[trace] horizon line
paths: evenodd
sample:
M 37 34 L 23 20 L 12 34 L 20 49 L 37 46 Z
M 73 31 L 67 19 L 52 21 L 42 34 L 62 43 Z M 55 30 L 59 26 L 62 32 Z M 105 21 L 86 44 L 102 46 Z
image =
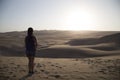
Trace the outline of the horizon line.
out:
M 119 32 L 120 30 L 64 30 L 60 29 L 62 30 L 58 29 L 46 29 L 36 30 L 36 29 L 33 31 L 76 31 L 74 32 L 82 31 L 86 31 L 84 32 L 89 31 L 102 31 L 100 32 L 105 31 L 110 31 L 108 32 L 114 31 L 112 32 L 116 31 L 114 32 Z M 13 30 L 9 31 L 0 31 L 0 33 L 4 33 L 15 32 L 26 32 L 28 30 L 22 30 L 18 31 L 20 30 L 16 31 L 18 30 L 14 31 L 16 30 Z

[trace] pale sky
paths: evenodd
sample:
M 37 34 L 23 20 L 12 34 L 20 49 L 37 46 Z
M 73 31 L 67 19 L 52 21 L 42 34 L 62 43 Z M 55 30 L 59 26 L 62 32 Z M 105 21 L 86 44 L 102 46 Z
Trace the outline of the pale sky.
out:
M 0 0 L 0 32 L 17 31 L 22 31 L 27 30 L 28 27 L 32 27 L 36 30 L 94 30 L 117 31 L 115 30 L 120 31 L 120 0 Z

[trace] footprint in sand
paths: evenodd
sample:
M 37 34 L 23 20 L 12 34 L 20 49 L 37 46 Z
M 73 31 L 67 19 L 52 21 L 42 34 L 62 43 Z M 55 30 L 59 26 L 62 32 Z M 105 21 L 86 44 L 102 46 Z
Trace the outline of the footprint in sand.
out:
M 12 62 L 11 62 L 10 64 L 16 64 Z
M 105 74 L 106 74 L 106 72 L 102 70 L 98 71 L 99 72 Z
M 49 72 L 47 71 L 43 72 L 46 74 L 49 74 Z
M 9 72 L 11 74 L 14 72 Z
M 62 76 L 58 75 L 54 75 L 55 78 L 60 78 Z
M 54 66 L 54 64 L 51 64 L 51 66 Z
M 36 67 L 42 67 L 42 66 L 39 62 Z
M 26 72 L 26 70 L 19 70 L 22 72 Z
M 14 77 L 16 77 L 16 75 L 11 76 Z
M 39 71 L 44 72 L 46 70 L 41 70 Z
M 55 75 L 49 75 L 56 78 L 60 78 L 61 76 L 57 74 Z
M 58 67 L 61 69 L 63 67 Z
M 20 65 L 17 65 L 17 67 L 20 67 Z
M 47 62 L 50 64 L 51 64 L 51 62 Z

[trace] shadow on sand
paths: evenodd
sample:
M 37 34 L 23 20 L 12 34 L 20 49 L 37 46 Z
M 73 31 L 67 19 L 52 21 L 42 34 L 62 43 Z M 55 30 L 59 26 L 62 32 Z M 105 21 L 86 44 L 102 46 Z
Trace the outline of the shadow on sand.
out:
M 26 80 L 27 78 L 32 76 L 32 74 L 28 74 L 19 79 L 20 80 Z
M 107 56 L 114 55 L 120 55 L 120 48 L 117 49 L 116 46 L 114 50 L 114 47 L 103 47 L 105 46 L 101 47 L 102 46 L 98 47 L 77 47 L 71 46 L 67 47 L 63 47 L 59 46 L 61 47 L 54 47 L 50 48 L 42 49 L 37 50 L 36 55 L 36 57 L 43 58 L 82 58 L 97 57 Z M 27 56 L 25 54 L 25 52 L 16 51 L 12 49 L 7 51 L 7 48 L 5 52 L 4 50 L 1 54 L 3 56 L 10 56 L 14 57 L 12 56 L 19 57 L 23 57 Z
M 99 38 L 93 38 L 79 39 L 73 39 L 67 42 L 66 44 L 68 44 L 72 46 L 86 45 L 93 45 L 103 43 L 114 43 L 119 44 L 120 47 L 120 33 L 118 33 L 116 34 L 109 35 Z

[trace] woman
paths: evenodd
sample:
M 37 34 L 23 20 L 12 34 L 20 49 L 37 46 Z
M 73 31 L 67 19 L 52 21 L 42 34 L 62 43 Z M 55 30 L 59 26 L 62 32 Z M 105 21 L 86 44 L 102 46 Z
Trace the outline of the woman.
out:
M 34 59 L 36 51 L 37 43 L 36 37 L 33 35 L 33 28 L 29 27 L 31 28 L 28 28 L 27 35 L 25 38 L 25 42 L 26 52 L 26 56 L 27 56 L 29 61 L 28 65 L 29 69 L 29 73 L 31 74 L 35 73 L 33 72 L 34 66 Z

